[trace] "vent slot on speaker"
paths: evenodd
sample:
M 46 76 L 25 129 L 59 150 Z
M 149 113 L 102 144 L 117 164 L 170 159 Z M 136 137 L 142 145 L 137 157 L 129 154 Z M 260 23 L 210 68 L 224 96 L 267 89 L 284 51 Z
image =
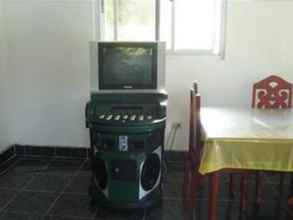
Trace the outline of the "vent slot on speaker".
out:
M 141 182 L 142 188 L 146 191 L 148 191 L 152 189 L 155 185 L 158 179 L 160 174 L 161 164 L 160 159 L 158 155 L 154 153 L 148 155 L 143 166 L 141 176 Z

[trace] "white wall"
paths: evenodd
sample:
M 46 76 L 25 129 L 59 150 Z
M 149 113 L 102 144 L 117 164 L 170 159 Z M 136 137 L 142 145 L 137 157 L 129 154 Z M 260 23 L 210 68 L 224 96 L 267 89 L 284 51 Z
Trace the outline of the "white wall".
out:
M 85 127 L 84 116 L 84 106 L 89 97 L 89 48 L 88 44 L 93 34 L 92 13 L 92 1 L 82 0 L 71 1 L 63 0 L 20 0 L 18 1 L 7 1 L 6 10 L 8 57 L 8 73 L 15 77 L 12 84 L 14 91 L 12 95 L 12 108 L 15 114 L 12 122 L 15 136 L 15 142 L 22 144 L 70 146 L 89 146 L 89 140 L 88 132 Z
M 23 144 L 77 146 L 89 146 L 89 132 L 84 127 L 84 106 L 89 97 L 89 63 L 88 42 L 94 34 L 92 19 L 92 6 L 90 0 L 41 0 L 6 0 L 6 9 L 7 39 L 8 51 L 7 55 L 9 86 L 13 88 L 8 99 L 13 116 L 11 122 L 15 142 Z M 187 149 L 189 89 L 193 80 L 199 80 L 204 105 L 229 105 L 246 107 L 250 106 L 251 83 L 264 77 L 268 73 L 278 73 L 293 82 L 293 65 L 290 61 L 293 56 L 293 31 L 289 22 L 293 20 L 293 3 L 289 1 L 258 1 L 230 0 L 228 6 L 226 57 L 223 61 L 217 57 L 181 56 L 170 56 L 167 60 L 167 89 L 169 93 L 168 120 L 169 125 L 174 122 L 180 122 L 182 127 L 178 132 L 174 147 L 178 150 Z M 1 123 L 0 129 L 4 130 Z
M 13 141 L 13 133 L 11 129 L 11 124 L 9 119 L 10 117 L 9 115 L 10 109 L 8 105 L 9 94 L 10 90 L 9 85 L 6 80 L 8 79 L 8 74 L 6 70 L 6 55 L 5 50 L 6 52 L 5 35 L 5 26 L 3 4 L 3 0 L 0 0 L 0 152 L 10 145 Z

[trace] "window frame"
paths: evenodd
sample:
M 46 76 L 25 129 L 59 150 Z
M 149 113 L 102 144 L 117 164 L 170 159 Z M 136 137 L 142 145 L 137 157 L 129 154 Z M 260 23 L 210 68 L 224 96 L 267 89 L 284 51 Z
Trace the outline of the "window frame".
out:
M 207 50 L 199 49 L 175 49 L 175 24 L 176 18 L 175 9 L 177 0 L 168 0 L 172 2 L 171 15 L 171 34 L 170 38 L 171 42 L 171 48 L 166 51 L 167 55 L 196 55 L 215 56 L 219 56 L 224 59 L 225 53 L 226 26 L 227 6 L 227 0 L 219 0 L 221 4 L 220 9 L 220 15 L 219 30 L 216 30 L 218 35 L 218 40 L 217 44 L 218 50 L 214 52 L 214 49 Z M 105 0 L 97 0 L 98 2 L 97 6 L 98 16 L 98 39 L 105 39 L 105 15 L 104 17 L 105 9 Z M 156 41 L 160 41 L 160 17 L 161 3 L 160 5 L 161 0 L 155 0 L 155 16 L 156 14 L 155 21 L 155 34 L 154 38 Z M 118 37 L 117 6 L 117 0 L 113 0 L 114 5 L 113 14 L 114 18 L 113 27 L 114 27 L 113 34 L 114 38 L 113 41 L 117 41 Z

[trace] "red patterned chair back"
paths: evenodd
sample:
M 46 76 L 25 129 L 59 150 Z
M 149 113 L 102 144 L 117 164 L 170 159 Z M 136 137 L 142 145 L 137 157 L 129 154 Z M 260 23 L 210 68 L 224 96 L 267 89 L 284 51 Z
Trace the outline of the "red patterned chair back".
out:
M 194 159 L 199 160 L 200 152 L 200 107 L 201 103 L 200 99 L 201 99 L 200 95 L 198 92 L 198 85 L 195 81 L 190 91 L 190 123 L 189 144 L 189 153 L 190 153 L 195 163 Z M 199 162 L 199 161 L 196 161 L 196 163 Z
M 292 106 L 292 84 L 282 78 L 275 75 L 272 75 L 254 84 L 253 87 L 252 108 L 257 108 L 276 109 L 279 108 L 291 108 Z

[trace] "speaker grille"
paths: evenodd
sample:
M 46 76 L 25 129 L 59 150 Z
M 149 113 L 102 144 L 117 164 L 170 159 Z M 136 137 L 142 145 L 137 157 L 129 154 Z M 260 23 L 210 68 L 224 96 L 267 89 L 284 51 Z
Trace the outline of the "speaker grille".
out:
M 152 189 L 155 185 L 159 177 L 161 166 L 161 164 L 159 156 L 156 154 L 153 153 L 148 155 L 143 166 L 141 176 L 141 182 L 142 188 L 146 191 L 148 191 Z

